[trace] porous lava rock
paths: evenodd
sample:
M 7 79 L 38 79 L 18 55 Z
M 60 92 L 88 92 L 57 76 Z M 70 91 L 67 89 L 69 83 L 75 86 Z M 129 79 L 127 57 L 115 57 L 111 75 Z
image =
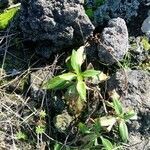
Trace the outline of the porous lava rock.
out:
M 96 11 L 94 17 L 94 21 L 96 25 L 102 24 L 106 21 L 110 20 L 112 18 L 120 17 L 124 19 L 125 19 L 126 23 L 127 22 L 131 21 L 132 17 L 136 17 L 138 14 L 138 10 L 140 3 L 141 0 L 107 0 L 105 4 L 104 2 L 104 5 L 100 6 Z
M 112 91 L 114 88 L 124 100 L 122 101 L 125 106 L 129 106 L 134 107 L 137 111 L 142 110 L 143 107 L 148 108 L 150 108 L 150 99 L 149 95 L 150 91 L 150 75 L 147 71 L 139 70 L 118 70 L 108 81 L 108 91 Z
M 84 1 L 82 0 L 26 0 L 22 0 L 21 5 L 20 23 L 20 27 L 22 31 L 25 38 L 32 41 L 36 42 L 36 44 L 38 48 L 36 49 L 38 53 L 45 57 L 50 57 L 51 53 L 54 52 L 58 52 L 67 48 L 70 47 L 77 45 L 78 46 L 84 43 L 89 35 L 93 32 L 94 27 L 89 19 L 85 13 L 83 6 Z
M 141 28 L 142 32 L 146 34 L 148 38 L 149 37 L 150 39 L 150 14 L 144 21 Z
M 119 18 L 111 19 L 108 23 L 108 27 L 105 27 L 101 34 L 100 41 L 97 48 L 98 48 L 98 52 L 99 60 L 104 63 L 108 65 L 111 65 L 116 62 L 122 60 L 124 56 L 128 50 L 128 32 L 127 27 L 125 21 L 121 18 L 117 17 Z
M 0 8 L 6 8 L 8 6 L 9 0 L 0 0 Z

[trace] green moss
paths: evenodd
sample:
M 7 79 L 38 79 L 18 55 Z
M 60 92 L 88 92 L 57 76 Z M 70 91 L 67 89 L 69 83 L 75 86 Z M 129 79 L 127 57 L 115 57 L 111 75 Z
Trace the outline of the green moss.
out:
M 87 8 L 86 13 L 90 19 L 92 19 L 94 15 L 94 10 L 93 12 L 92 8 Z
M 16 14 L 20 8 L 20 6 L 15 6 L 17 7 L 10 8 L 7 10 L 6 10 L 0 14 L 0 30 L 2 30 L 6 28 L 7 28 L 7 27 Z
M 143 37 L 141 41 L 141 43 L 144 49 L 146 50 L 150 50 L 150 46 L 149 39 L 147 37 Z
M 86 7 L 85 5 L 85 11 L 88 16 L 92 21 L 93 19 L 95 10 L 101 5 L 104 4 L 105 0 L 94 0 L 94 5 L 93 6 L 89 6 L 88 3 Z M 85 4 L 88 2 L 85 0 Z

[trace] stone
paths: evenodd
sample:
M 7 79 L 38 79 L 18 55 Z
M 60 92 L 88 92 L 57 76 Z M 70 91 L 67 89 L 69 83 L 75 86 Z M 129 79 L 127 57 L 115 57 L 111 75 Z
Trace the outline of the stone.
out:
M 142 32 L 145 33 L 150 39 L 150 14 L 144 21 L 141 28 Z
M 35 71 L 31 73 L 30 78 L 30 90 L 31 98 L 35 100 L 33 101 L 40 101 L 44 98 L 42 97 L 46 97 L 47 93 L 45 89 L 42 88 L 43 82 L 45 82 L 49 79 L 52 78 L 52 70 L 50 66 L 45 66 L 47 67 L 40 68 L 40 69 Z
M 108 91 L 112 91 L 114 88 L 118 94 L 123 98 L 123 102 L 124 106 L 130 106 L 134 108 L 134 109 L 138 111 L 142 110 L 143 107 L 147 107 L 150 108 L 150 99 L 149 95 L 150 91 L 150 75 L 148 72 L 141 70 L 120 70 L 116 72 L 116 74 L 111 77 L 108 81 Z
M 101 34 L 100 41 L 101 41 L 99 45 L 98 43 L 98 54 L 100 61 L 108 65 L 112 65 L 114 63 L 119 61 L 123 59 L 124 56 L 128 50 L 128 32 L 126 24 L 124 20 L 118 17 L 119 18 L 111 19 L 108 23 L 108 27 L 104 28 L 104 29 Z
M 149 150 L 150 146 L 150 140 L 147 136 L 147 138 L 142 137 L 139 133 L 135 134 L 136 133 L 132 133 L 131 135 L 130 133 L 129 142 L 130 148 L 127 150 Z
M 68 128 L 73 120 L 73 117 L 69 115 L 67 111 L 63 111 L 65 112 L 61 112 L 63 113 L 58 115 L 54 118 L 54 124 L 58 131 L 63 132 L 65 132 Z
M 27 91 L 30 91 L 30 96 L 32 100 L 39 103 L 46 99 L 49 99 L 49 102 L 51 106 L 49 107 L 54 110 L 53 113 L 55 112 L 60 113 L 64 110 L 65 106 L 65 102 L 64 101 L 61 97 L 61 94 L 57 95 L 58 96 L 51 94 L 44 86 L 43 88 L 44 83 L 45 83 L 52 78 L 53 74 L 53 71 L 52 66 L 46 66 L 42 68 L 40 68 L 37 70 L 33 72 L 31 72 L 30 77 L 30 85 L 27 89 Z
M 124 19 L 127 22 L 131 21 L 132 17 L 136 17 L 138 15 L 138 11 L 137 13 L 140 4 L 139 0 L 107 0 L 105 4 L 104 2 L 104 5 L 100 6 L 96 11 L 94 15 L 94 21 L 96 25 L 102 24 L 106 21 L 110 20 L 112 18 L 120 17 Z
M 85 11 L 83 7 L 83 0 L 28 0 L 26 1 L 22 1 L 21 4 L 20 25 L 20 27 L 23 33 L 24 37 L 25 38 L 34 42 L 36 42 L 36 44 L 38 48 L 36 49 L 37 53 L 47 58 L 49 58 L 53 51 L 54 52 L 58 52 L 65 49 L 75 46 L 79 46 L 83 44 L 91 33 L 93 32 L 94 27 L 88 17 L 85 13 Z
M 9 0 L 0 0 L 0 8 L 6 8 L 8 6 L 9 2 Z

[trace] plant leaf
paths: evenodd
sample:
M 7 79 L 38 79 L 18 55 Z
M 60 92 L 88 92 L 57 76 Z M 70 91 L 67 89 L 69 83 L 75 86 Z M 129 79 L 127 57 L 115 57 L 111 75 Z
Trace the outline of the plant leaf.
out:
M 72 52 L 71 59 L 71 65 L 73 69 L 74 69 L 77 74 L 79 74 L 81 71 L 81 66 L 84 61 L 85 57 L 84 52 L 84 46 L 81 46 L 77 51 L 73 50 Z
M 93 126 L 92 125 L 92 129 L 94 132 L 95 133 L 99 134 L 102 128 L 100 124 L 99 120 L 96 120 Z
M 123 142 L 127 142 L 128 138 L 128 129 L 126 124 L 124 120 L 121 120 L 119 124 L 119 131 L 121 138 Z
M 78 61 L 77 54 L 77 53 L 74 49 L 72 52 L 71 59 L 71 65 L 74 70 L 78 75 L 80 71 L 80 69 L 81 65 L 80 67 L 77 61 Z
M 60 146 L 60 144 L 56 142 L 54 146 L 54 150 L 60 150 L 62 146 L 61 144 Z
M 112 150 L 113 148 L 113 146 L 111 142 L 107 139 L 101 136 L 102 143 L 106 150 Z
M 59 75 L 59 79 L 60 78 L 64 80 L 70 81 L 76 78 L 77 75 L 73 73 L 69 72 L 70 73 L 65 73 L 61 75 Z
M 45 83 L 43 87 L 47 89 L 60 89 L 65 86 L 65 85 L 67 81 L 63 79 L 58 76 L 55 77 L 49 80 Z
M 81 46 L 77 51 L 77 61 L 80 67 L 81 67 L 81 66 L 83 63 L 85 59 L 86 55 L 84 53 L 84 46 Z
M 86 78 L 87 77 L 92 77 L 97 75 L 100 74 L 100 71 L 95 70 L 93 69 L 89 69 L 91 70 L 87 70 L 82 73 L 82 76 Z
M 137 114 L 133 111 L 135 110 L 132 110 L 128 111 L 128 112 L 124 114 L 124 118 L 126 121 L 130 119 L 133 120 L 131 119 L 136 120 L 137 120 Z
M 123 111 L 122 105 L 121 104 L 119 100 L 117 99 L 113 99 L 113 104 L 115 111 L 117 115 L 122 115 Z
M 76 76 L 76 74 L 72 73 L 64 73 L 64 74 L 57 76 L 47 81 L 44 85 L 45 88 L 48 89 L 58 89 L 65 88 L 67 84 L 68 85 L 69 85 L 69 81 L 73 80 Z
M 78 126 L 79 132 L 83 133 L 81 134 L 90 133 L 90 131 L 88 127 L 84 124 L 80 122 Z
M 13 18 L 20 8 L 20 5 L 12 8 L 10 8 L 2 13 L 0 13 L 0 30 L 2 30 L 6 28 L 9 24 L 10 22 Z
M 86 86 L 85 82 L 81 81 L 83 80 L 78 80 L 77 85 L 77 87 L 76 87 L 80 97 L 81 97 L 82 100 L 86 101 Z

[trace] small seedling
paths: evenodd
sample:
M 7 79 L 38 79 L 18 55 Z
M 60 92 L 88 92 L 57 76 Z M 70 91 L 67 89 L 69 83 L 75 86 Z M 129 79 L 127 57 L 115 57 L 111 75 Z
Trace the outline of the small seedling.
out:
M 87 86 L 85 80 L 85 79 L 94 77 L 95 76 L 101 73 L 99 71 L 92 69 L 83 71 L 82 72 L 81 67 L 84 62 L 86 57 L 84 51 L 84 45 L 77 50 L 78 51 L 73 50 L 71 56 L 67 58 L 66 63 L 70 71 L 67 73 L 66 73 L 56 76 L 53 78 L 47 81 L 47 83 L 43 86 L 46 87 L 48 89 L 58 89 L 67 88 L 67 91 L 65 95 L 65 99 L 69 99 L 68 97 L 74 98 L 74 104 L 75 102 L 80 111 L 82 108 L 83 103 L 86 102 L 86 92 Z
M 46 113 L 45 110 L 41 110 L 39 114 L 40 119 L 44 119 L 46 117 Z
M 36 133 L 39 134 L 43 134 L 45 131 L 45 126 L 43 125 L 38 125 L 36 128 Z
M 121 138 L 123 142 L 127 142 L 128 140 L 128 129 L 126 123 L 128 121 L 131 119 L 136 119 L 136 115 L 134 111 L 132 110 L 130 110 L 126 112 L 124 110 L 119 99 L 113 99 L 113 102 L 108 104 L 110 105 L 108 106 L 110 106 L 115 110 L 114 115 L 109 116 L 105 116 L 100 118 L 99 119 L 101 126 L 106 128 L 108 132 L 110 132 L 112 128 L 116 123 L 119 129 L 119 133 Z
M 94 148 L 94 149 L 98 147 L 102 149 L 104 148 L 106 150 L 114 150 L 112 149 L 116 148 L 111 141 L 107 139 L 102 136 L 102 128 L 99 122 L 97 121 L 90 127 L 88 127 L 84 124 L 83 123 L 79 123 L 79 132 L 85 136 L 82 138 L 84 141 L 84 142 L 86 141 L 85 147 L 86 146 L 88 145 L 89 147 L 87 148 L 91 149 L 89 148 Z M 101 141 L 99 140 L 100 138 L 101 140 Z
M 27 135 L 24 133 L 20 131 L 16 133 L 16 139 L 21 140 L 27 140 Z

